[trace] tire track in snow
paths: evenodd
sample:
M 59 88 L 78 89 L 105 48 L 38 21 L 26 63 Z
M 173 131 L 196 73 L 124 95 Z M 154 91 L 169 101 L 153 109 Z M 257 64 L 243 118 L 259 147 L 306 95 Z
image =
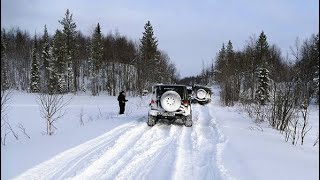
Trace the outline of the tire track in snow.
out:
M 161 147 L 161 151 L 154 154 L 157 156 L 151 156 L 151 159 L 148 160 L 148 163 L 145 169 L 143 171 L 140 167 L 141 170 L 139 176 L 136 177 L 139 179 L 156 179 L 151 171 L 153 169 L 157 170 L 159 162 L 163 161 L 164 159 L 163 157 L 169 158 L 169 160 L 164 162 L 168 168 L 170 168 L 170 164 L 172 165 L 176 157 L 174 153 L 172 153 L 176 151 L 178 138 L 181 136 L 181 127 L 171 125 L 168 139 L 169 143 L 165 146 Z M 171 171 L 166 171 L 169 172 Z
M 224 135 L 221 130 L 217 122 L 216 123 L 216 119 L 214 116 L 214 106 L 211 104 L 209 104 L 208 107 L 208 112 L 211 118 L 211 125 L 214 129 L 215 134 L 217 137 L 216 150 L 216 166 L 218 167 L 220 174 L 221 177 L 228 180 L 234 180 L 235 178 L 230 175 L 227 169 L 223 164 L 222 159 L 223 150 L 224 150 L 226 143 L 227 145 L 228 140 Z
M 190 179 L 194 178 L 193 173 L 193 157 L 192 132 L 192 128 L 188 127 L 182 127 L 182 133 L 177 145 L 176 158 L 175 166 L 174 170 L 174 174 L 172 175 L 172 179 Z
M 144 126 L 143 122 L 133 122 L 127 123 L 116 128 L 96 138 L 63 152 L 55 156 L 49 160 L 42 163 L 28 170 L 14 179 L 18 179 L 16 180 L 23 179 L 53 179 L 55 180 L 61 178 L 69 173 L 73 170 L 74 172 L 76 167 L 82 163 L 86 165 L 91 156 L 96 156 L 98 151 L 103 151 L 109 146 L 113 144 L 115 139 L 116 139 L 120 136 L 125 132 L 132 128 Z
M 151 165 L 150 160 L 149 165 L 151 166 L 148 166 L 147 170 L 143 170 L 144 172 L 142 176 L 141 175 L 141 179 L 145 179 L 150 180 L 148 179 L 156 180 L 171 179 L 175 166 L 176 155 L 178 140 L 178 135 L 179 137 L 183 134 L 180 135 L 181 129 L 180 131 L 181 126 L 173 125 L 169 125 L 171 131 L 169 133 L 165 134 L 165 138 L 168 134 L 172 137 L 170 145 L 164 147 L 162 153 L 158 154 L 158 158 L 153 158 L 152 163 Z M 174 130 L 174 129 L 177 129 L 176 134 Z M 167 126 L 168 128 L 168 125 L 164 125 Z
M 81 161 L 80 162 L 84 163 L 86 168 L 91 166 L 91 164 L 95 163 L 99 158 L 111 149 L 111 147 L 115 146 L 117 144 L 121 143 L 120 147 L 121 146 L 124 146 L 123 150 L 124 149 L 130 146 L 129 142 L 134 141 L 140 137 L 146 131 L 148 127 L 144 123 L 140 123 L 135 127 L 131 129 L 129 129 L 116 138 L 113 139 L 115 140 L 111 143 L 106 143 L 99 147 L 91 153 L 89 155 L 87 154 L 83 155 L 80 159 Z M 79 170 L 79 168 L 74 168 L 80 163 L 78 161 L 71 166 L 67 166 L 67 170 L 63 170 L 62 173 L 57 173 L 59 178 L 56 179 L 64 179 L 68 177 L 73 176 L 77 175 L 77 172 L 75 172 L 74 173 L 74 169 L 78 170 L 78 173 L 79 172 L 83 172 L 81 170 L 84 170 L 84 168 L 81 168 L 80 171 Z M 89 158 L 85 157 L 89 156 Z
M 68 178 L 71 179 L 101 179 L 102 174 L 106 171 L 118 161 L 118 159 L 122 157 L 126 152 L 126 150 L 131 148 L 136 142 L 138 140 L 142 137 L 149 128 L 144 121 L 140 125 L 132 129 L 133 130 L 128 130 L 115 140 L 115 143 L 106 150 L 103 154 L 85 169 L 80 173 L 75 176 Z
M 150 129 L 134 146 L 133 148 L 129 150 L 127 154 L 122 158 L 124 163 L 127 163 L 119 170 L 119 168 L 114 169 L 112 168 L 110 169 L 111 175 L 110 177 L 110 173 L 106 173 L 102 178 L 103 179 L 155 179 L 155 177 L 150 174 L 151 169 L 161 160 L 163 155 L 168 154 L 175 155 L 168 150 L 173 150 L 177 140 L 181 133 L 181 127 L 176 126 L 172 125 L 171 126 L 159 124 Z
M 211 117 L 208 111 L 208 106 L 202 106 L 196 104 L 193 109 L 196 114 L 193 131 L 194 135 L 192 139 L 193 153 L 192 159 L 194 163 L 193 174 L 193 179 L 213 179 L 217 180 L 222 179 L 218 168 L 215 163 L 217 154 L 216 153 L 216 149 L 217 139 L 215 131 L 211 124 Z

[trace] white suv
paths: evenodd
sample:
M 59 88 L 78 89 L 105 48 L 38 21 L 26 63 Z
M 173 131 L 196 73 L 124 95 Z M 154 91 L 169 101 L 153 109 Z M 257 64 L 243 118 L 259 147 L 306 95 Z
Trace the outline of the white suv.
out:
M 187 87 L 183 85 L 156 85 L 152 87 L 152 95 L 150 105 L 150 109 L 148 115 L 148 119 L 147 124 L 150 126 L 154 126 L 158 120 L 163 120 L 168 121 L 171 123 L 178 121 L 182 121 L 185 126 L 190 127 L 192 126 L 192 119 L 191 106 L 190 99 L 188 94 Z

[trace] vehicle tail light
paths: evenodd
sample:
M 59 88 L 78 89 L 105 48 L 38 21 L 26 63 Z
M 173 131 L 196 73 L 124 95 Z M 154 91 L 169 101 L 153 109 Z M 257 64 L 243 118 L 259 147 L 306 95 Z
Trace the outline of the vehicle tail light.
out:
M 151 105 L 153 105 L 155 103 L 154 100 L 151 100 Z
M 183 102 L 184 106 L 188 106 L 188 100 L 184 100 Z

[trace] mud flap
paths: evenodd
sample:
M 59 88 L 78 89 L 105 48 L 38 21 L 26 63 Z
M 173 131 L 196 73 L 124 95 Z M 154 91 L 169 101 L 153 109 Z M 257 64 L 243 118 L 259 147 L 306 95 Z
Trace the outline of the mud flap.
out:
M 156 117 L 149 115 L 148 118 L 147 125 L 150 126 L 154 126 L 156 123 Z
M 189 115 L 185 117 L 185 122 L 184 123 L 186 127 L 191 127 L 193 123 L 192 120 L 192 114 Z

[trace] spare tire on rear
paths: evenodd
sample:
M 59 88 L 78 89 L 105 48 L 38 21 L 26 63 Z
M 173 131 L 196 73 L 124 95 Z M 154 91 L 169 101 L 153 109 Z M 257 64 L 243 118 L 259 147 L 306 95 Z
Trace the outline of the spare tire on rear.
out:
M 198 89 L 196 95 L 198 99 L 205 99 L 205 98 L 207 94 L 207 92 L 203 89 Z
M 166 91 L 161 97 L 160 102 L 163 109 L 169 112 L 173 112 L 177 110 L 178 110 L 181 105 L 181 98 L 179 94 L 177 92 L 173 91 Z

